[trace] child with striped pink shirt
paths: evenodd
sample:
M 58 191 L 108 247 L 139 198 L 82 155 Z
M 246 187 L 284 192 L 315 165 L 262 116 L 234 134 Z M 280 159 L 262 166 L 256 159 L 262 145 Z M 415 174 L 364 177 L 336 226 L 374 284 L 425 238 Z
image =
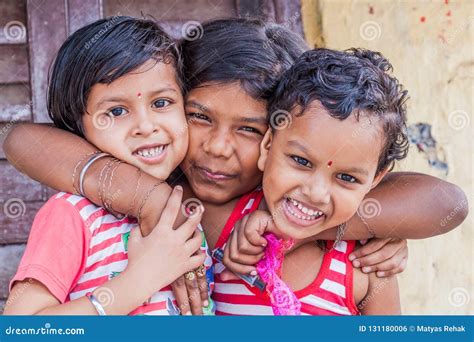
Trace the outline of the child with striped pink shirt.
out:
M 198 208 L 193 212 L 184 212 L 188 219 L 174 230 L 175 219 L 181 214 L 183 191 L 178 185 L 171 194 L 159 221 L 148 236 L 142 237 L 136 218 L 125 215 L 114 215 L 114 198 L 118 193 L 112 194 L 101 188 L 104 206 L 96 206 L 85 197 L 63 192 L 52 197 L 39 211 L 34 221 L 24 255 L 10 286 L 11 291 L 4 314 L 41 314 L 48 315 L 71 314 L 124 314 L 175 315 L 179 313 L 169 284 L 186 272 L 197 269 L 196 274 L 205 279 L 206 269 L 212 264 L 202 232 L 199 226 L 203 211 Z M 161 191 L 162 185 L 184 157 L 188 147 L 188 133 L 183 107 L 180 55 L 173 41 L 154 21 L 123 17 L 113 17 L 99 20 L 80 29 L 69 37 L 59 51 L 53 66 L 48 95 L 48 111 L 57 125 L 84 137 L 101 151 L 87 155 L 77 166 L 84 165 L 80 174 L 73 174 L 73 182 L 77 184 L 77 191 L 84 196 L 83 179 L 86 171 L 96 161 L 105 156 L 115 156 L 102 171 L 102 185 L 112 182 L 115 170 L 122 161 L 137 166 L 139 177 L 144 173 L 160 179 L 138 205 L 142 208 L 152 191 Z M 135 191 L 141 190 L 138 183 Z M 207 286 L 202 290 L 207 294 Z

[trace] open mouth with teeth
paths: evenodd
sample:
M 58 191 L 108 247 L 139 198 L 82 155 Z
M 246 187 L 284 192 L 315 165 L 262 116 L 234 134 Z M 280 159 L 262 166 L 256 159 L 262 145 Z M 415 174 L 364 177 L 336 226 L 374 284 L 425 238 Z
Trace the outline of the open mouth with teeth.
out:
M 287 197 L 284 202 L 283 207 L 285 215 L 289 221 L 301 226 L 306 226 L 313 225 L 319 222 L 324 219 L 325 215 L 324 213 L 316 208 L 309 208 L 302 203 L 294 199 Z
M 168 145 L 164 145 L 159 145 L 148 147 L 139 148 L 133 152 L 133 155 L 137 157 L 141 160 L 146 163 L 150 163 L 152 164 L 160 162 L 164 159 L 165 154 L 167 150 Z

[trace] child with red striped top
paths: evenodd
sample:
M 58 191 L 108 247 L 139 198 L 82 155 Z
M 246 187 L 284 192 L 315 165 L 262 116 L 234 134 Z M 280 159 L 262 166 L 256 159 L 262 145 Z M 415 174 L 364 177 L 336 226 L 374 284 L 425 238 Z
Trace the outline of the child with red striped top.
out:
M 34 221 L 24 255 L 10 286 L 11 292 L 5 310 L 5 314 L 119 314 L 174 315 L 179 313 L 169 284 L 186 272 L 199 268 L 199 275 L 204 278 L 206 270 L 212 264 L 202 230 L 199 226 L 203 210 L 185 214 L 190 217 L 174 231 L 175 220 L 181 211 L 182 187 L 177 186 L 169 198 L 158 223 L 147 237 L 142 237 L 137 221 L 134 217 L 113 215 L 113 195 L 104 190 L 104 207 L 96 206 L 85 197 L 63 192 L 52 197 L 39 211 Z M 49 86 L 48 109 L 56 125 L 84 137 L 104 153 L 88 154 L 80 179 L 94 161 L 106 155 L 115 156 L 103 170 L 102 186 L 112 181 L 116 167 L 123 161 L 136 166 L 140 177 L 144 172 L 160 180 L 150 191 L 160 191 L 160 187 L 183 159 L 188 146 L 188 135 L 182 95 L 179 53 L 173 41 L 155 22 L 127 17 L 114 17 L 99 20 L 80 29 L 68 38 L 59 51 L 53 67 Z M 80 180 L 79 192 L 84 194 Z M 207 285 L 203 290 L 207 294 Z
M 344 52 L 325 49 L 316 49 L 304 53 L 283 76 L 269 105 L 269 113 L 278 113 L 281 117 L 271 122 L 272 129 L 267 132 L 261 144 L 261 154 L 257 165 L 263 172 L 262 189 L 251 193 L 241 199 L 218 241 L 217 247 L 225 247 L 224 262 L 230 268 L 229 254 L 237 245 L 239 239 L 253 234 L 254 253 L 260 254 L 266 241 L 261 235 L 269 226 L 278 237 L 295 243 L 284 257 L 282 269 L 270 270 L 262 268 L 262 262 L 273 256 L 267 251 L 257 267 L 262 277 L 268 272 L 277 271 L 296 297 L 296 304 L 304 315 L 400 314 L 400 304 L 396 277 L 379 278 L 372 274 L 367 275 L 352 267 L 349 257 L 355 246 L 355 242 L 341 239 L 351 238 L 351 231 L 345 232 L 345 223 L 355 214 L 366 194 L 375 187 L 392 168 L 395 161 L 403 159 L 407 155 L 408 141 L 405 130 L 407 93 L 395 78 L 390 75 L 391 65 L 380 53 L 355 48 Z M 221 264 L 215 266 L 216 272 L 214 297 L 218 314 L 272 314 L 275 309 L 293 303 L 291 294 L 276 298 L 271 297 L 272 293 L 262 293 L 239 280 L 225 280 L 220 274 L 225 267 Z M 316 244 L 313 237 L 334 226 L 338 226 L 338 240 Z M 253 211 L 245 224 L 246 234 L 234 234 L 229 238 L 230 230 L 241 217 Z M 272 220 L 268 220 L 268 211 Z

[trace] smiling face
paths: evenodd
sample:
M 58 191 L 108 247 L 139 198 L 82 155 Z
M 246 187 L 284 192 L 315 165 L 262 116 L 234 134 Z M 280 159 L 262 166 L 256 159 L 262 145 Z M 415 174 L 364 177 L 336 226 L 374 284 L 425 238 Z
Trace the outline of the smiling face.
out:
M 237 82 L 229 84 L 209 84 L 191 90 L 187 96 L 185 109 L 188 118 L 190 143 L 188 152 L 181 166 L 194 193 L 202 200 L 213 203 L 225 203 L 257 187 L 261 181 L 261 173 L 257 167 L 257 161 L 260 153 L 259 146 L 267 127 L 266 120 L 266 102 L 256 100 L 247 94 Z
M 261 156 L 258 163 L 259 168 L 264 171 L 263 187 L 268 208 L 274 217 L 276 225 L 284 237 L 300 240 L 313 236 L 322 231 L 341 224 L 353 216 L 367 192 L 383 178 L 385 171 L 376 175 L 378 161 L 383 144 L 382 128 L 375 118 L 361 114 L 358 121 L 354 114 L 342 121 L 332 117 L 318 101 L 314 101 L 301 116 L 292 115 L 292 121 L 288 128 L 267 133 L 261 145 Z
M 147 173 L 162 180 L 166 179 L 182 160 L 186 152 L 188 144 L 188 132 L 183 107 L 183 100 L 181 91 L 176 79 L 175 69 L 173 65 L 149 60 L 136 70 L 121 77 L 109 84 L 95 84 L 91 89 L 87 102 L 87 113 L 83 117 L 84 130 L 86 139 L 103 151 L 109 153 L 119 159 L 135 166 Z

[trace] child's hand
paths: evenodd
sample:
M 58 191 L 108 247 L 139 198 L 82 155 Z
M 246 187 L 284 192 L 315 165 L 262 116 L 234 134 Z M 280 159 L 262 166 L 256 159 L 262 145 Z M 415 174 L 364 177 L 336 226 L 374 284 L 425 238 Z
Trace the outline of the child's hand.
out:
M 173 225 L 180 210 L 183 190 L 178 185 L 171 194 L 164 210 L 158 223 L 147 237 L 142 237 L 139 229 L 132 230 L 128 244 L 128 255 L 129 261 L 125 272 L 132 275 L 136 280 L 137 286 L 144 287 L 136 290 L 143 290 L 150 296 L 163 287 L 171 283 L 181 275 L 196 268 L 204 262 L 206 256 L 200 250 L 202 239 L 201 233 L 195 234 L 203 212 L 203 208 L 192 215 L 179 228 L 173 229 Z
M 263 257 L 263 252 L 267 242 L 263 235 L 266 232 L 274 230 L 273 220 L 267 211 L 258 210 L 246 216 L 236 224 L 232 233 L 228 240 L 224 250 L 223 264 L 226 266 L 226 270 L 220 275 L 224 280 L 237 279 L 232 273 L 249 274 L 254 275 L 258 274 L 254 265 Z
M 378 272 L 375 274 L 379 277 L 387 277 L 404 271 L 406 267 L 408 255 L 407 240 L 402 240 L 394 238 L 384 238 L 386 239 L 373 238 L 349 255 L 349 260 L 351 260 L 354 267 L 362 267 L 362 271 L 365 273 Z
M 203 315 L 203 307 L 207 307 L 209 304 L 208 289 L 208 285 L 205 272 L 207 271 L 205 270 L 194 270 L 194 277 L 182 275 L 171 284 L 173 294 L 176 300 L 176 305 L 181 313 L 184 315 Z M 200 233 L 198 230 L 195 234 Z

